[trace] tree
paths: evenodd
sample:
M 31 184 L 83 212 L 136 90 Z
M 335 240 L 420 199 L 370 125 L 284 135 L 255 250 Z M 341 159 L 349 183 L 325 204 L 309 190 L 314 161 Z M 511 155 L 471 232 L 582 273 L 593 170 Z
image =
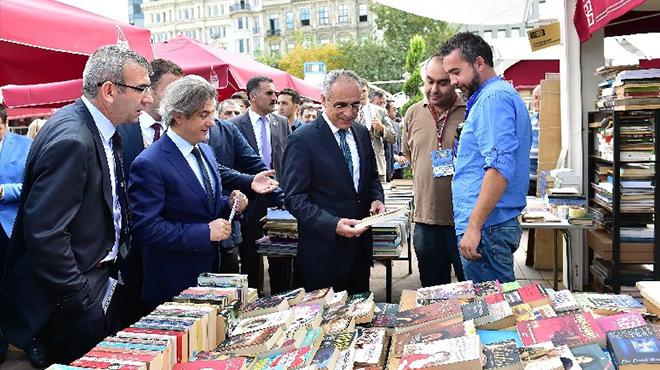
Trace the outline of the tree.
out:
M 339 45 L 338 61 L 342 68 L 351 69 L 360 76 L 370 81 L 399 80 L 402 78 L 403 69 L 401 67 L 405 58 L 405 50 L 389 48 L 384 43 L 370 39 L 366 41 L 358 43 L 351 41 Z M 393 94 L 401 90 L 401 83 L 383 85 L 382 87 Z
M 320 61 L 326 63 L 326 67 L 328 71 L 335 69 L 341 68 L 338 56 L 338 47 L 334 44 L 324 44 L 326 45 L 314 46 L 307 48 L 301 45 L 297 45 L 278 61 L 279 68 L 291 74 L 304 79 L 304 71 L 303 67 L 305 62 Z
M 274 53 L 270 52 L 272 53 L 263 53 L 255 57 L 255 60 L 259 62 L 270 66 L 275 68 L 279 68 L 279 61 L 281 57 L 278 53 Z
M 408 79 L 404 83 L 402 91 L 410 98 L 401 108 L 401 111 L 404 115 L 409 106 L 423 99 L 420 89 L 423 83 L 421 78 L 420 63 L 425 59 L 426 49 L 425 42 L 422 36 L 416 34 L 410 41 L 410 46 L 406 57 L 405 68 L 410 75 Z
M 411 38 L 415 35 L 422 35 L 428 54 L 424 56 L 429 56 L 438 51 L 443 42 L 456 33 L 457 28 L 452 26 L 445 22 L 415 15 L 400 10 L 376 3 L 370 5 L 371 10 L 376 16 L 376 24 L 379 29 L 384 31 L 384 39 L 388 46 L 397 50 L 407 50 L 408 44 Z

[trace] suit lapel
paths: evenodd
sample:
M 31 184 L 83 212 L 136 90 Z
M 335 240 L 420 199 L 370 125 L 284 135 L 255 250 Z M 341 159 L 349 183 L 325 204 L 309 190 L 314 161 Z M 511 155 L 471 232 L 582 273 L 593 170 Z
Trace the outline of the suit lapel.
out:
M 353 133 L 358 151 L 359 156 L 360 174 L 360 180 L 358 184 L 358 192 L 364 187 L 365 181 L 368 177 L 367 166 L 368 162 L 368 153 L 366 152 L 367 148 L 371 149 L 370 142 L 366 143 L 358 133 L 359 129 L 352 127 L 351 129 Z
M 215 181 L 214 208 L 212 211 L 215 216 L 220 208 L 219 199 L 221 199 L 222 193 L 221 178 L 217 167 L 217 163 L 213 153 L 213 150 L 208 146 L 200 143 L 199 146 L 202 153 L 205 158 L 209 167 L 211 174 L 211 181 Z
M 250 119 L 249 113 L 246 112 L 241 118 L 239 122 L 241 129 L 245 134 L 247 140 L 252 148 L 254 149 L 255 153 L 260 154 L 259 149 L 257 143 L 256 138 Z
M 340 171 L 352 190 L 355 191 L 354 183 L 344 156 L 334 136 L 332 131 L 326 122 L 323 117 L 319 117 L 316 122 L 316 126 L 318 130 L 319 141 L 323 143 L 333 158 L 333 162 L 337 164 L 341 169 Z
M 91 131 L 97 154 L 97 158 L 100 162 L 102 175 L 104 199 L 111 215 L 113 212 L 113 204 L 111 180 L 108 164 L 108 160 L 115 160 L 106 157 L 105 150 L 102 142 L 100 133 L 91 114 L 85 105 L 82 100 L 78 99 L 75 104 L 75 108 L 78 113 Z
M 10 132 L 8 132 L 3 140 L 2 150 L 0 152 L 0 172 L 4 168 L 7 163 L 12 159 L 10 156 L 11 153 L 15 153 L 14 144 L 15 146 L 15 136 Z
M 169 137 L 168 135 L 164 135 L 159 141 L 163 140 L 162 149 L 164 155 L 170 163 L 176 170 L 185 182 L 204 204 L 208 204 L 206 193 L 189 164 L 173 141 Z

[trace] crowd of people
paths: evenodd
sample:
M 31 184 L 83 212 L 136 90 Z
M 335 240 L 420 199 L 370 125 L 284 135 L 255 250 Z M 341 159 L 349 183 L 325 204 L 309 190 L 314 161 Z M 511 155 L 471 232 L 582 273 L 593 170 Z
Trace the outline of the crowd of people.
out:
M 307 290 L 329 287 L 354 293 L 368 291 L 372 254 L 371 230 L 355 227 L 363 217 L 385 212 L 383 182 L 402 176 L 401 166 L 411 165 L 415 199 L 413 240 L 422 286 L 450 283 L 452 268 L 458 279 L 513 281 L 513 255 L 522 234 L 516 218 L 524 207 L 528 183 L 531 125 L 525 106 L 513 87 L 494 74 L 491 48 L 483 39 L 470 33 L 459 33 L 444 43 L 423 68 L 425 100 L 411 106 L 401 120 L 393 103 L 350 70 L 329 71 L 323 82 L 320 106 L 289 89 L 278 91 L 270 78 L 257 75 L 247 82 L 246 90 L 218 103 L 216 88 L 199 76 L 187 75 L 172 61 L 157 59 L 150 62 L 134 52 L 117 46 L 103 46 L 89 57 L 83 73 L 83 96 L 52 115 L 33 139 L 7 132 L 7 115 L 0 109 L 0 321 L 0 361 L 9 343 L 25 351 L 35 367 L 54 362 L 67 363 L 86 352 L 105 336 L 132 323 L 195 282 L 201 272 L 245 273 L 251 287 L 260 288 L 257 240 L 264 236 L 260 221 L 269 207 L 285 207 L 298 221 L 299 244 L 296 258 L 269 258 L 270 293 L 279 293 L 301 285 Z

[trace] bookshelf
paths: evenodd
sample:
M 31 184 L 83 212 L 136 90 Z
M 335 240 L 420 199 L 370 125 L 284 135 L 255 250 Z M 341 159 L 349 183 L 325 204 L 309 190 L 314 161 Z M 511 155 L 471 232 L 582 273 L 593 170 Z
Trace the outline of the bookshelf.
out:
M 589 171 L 589 207 L 601 229 L 588 231 L 588 244 L 593 254 L 590 272 L 596 282 L 605 290 L 620 294 L 622 286 L 634 286 L 635 280 L 660 280 L 660 259 L 660 248 L 656 248 L 656 242 L 660 240 L 658 219 L 653 215 L 659 204 L 660 194 L 653 189 L 660 176 L 655 169 L 657 160 L 654 153 L 658 153 L 660 144 L 656 138 L 660 123 L 660 109 L 641 109 L 629 110 L 616 108 L 612 110 L 606 109 L 589 113 L 588 167 Z M 609 145 L 603 145 L 603 137 L 609 138 Z M 601 127 L 597 127 L 597 122 L 601 122 Z

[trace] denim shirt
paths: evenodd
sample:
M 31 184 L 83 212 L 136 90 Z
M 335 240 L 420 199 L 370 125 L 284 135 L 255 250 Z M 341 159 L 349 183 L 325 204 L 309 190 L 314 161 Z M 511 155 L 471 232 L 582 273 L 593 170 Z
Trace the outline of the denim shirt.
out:
M 455 165 L 455 173 L 452 183 L 452 193 L 456 234 L 461 235 L 465 233 L 470 216 L 476 204 L 487 168 L 496 168 L 508 184 L 502 196 L 484 223 L 483 227 L 492 226 L 518 216 L 526 204 L 526 194 L 529 186 L 530 148 L 532 143 L 531 126 L 529 114 L 522 100 L 512 86 L 498 77 L 494 77 L 484 82 L 470 110 L 461 133 Z

